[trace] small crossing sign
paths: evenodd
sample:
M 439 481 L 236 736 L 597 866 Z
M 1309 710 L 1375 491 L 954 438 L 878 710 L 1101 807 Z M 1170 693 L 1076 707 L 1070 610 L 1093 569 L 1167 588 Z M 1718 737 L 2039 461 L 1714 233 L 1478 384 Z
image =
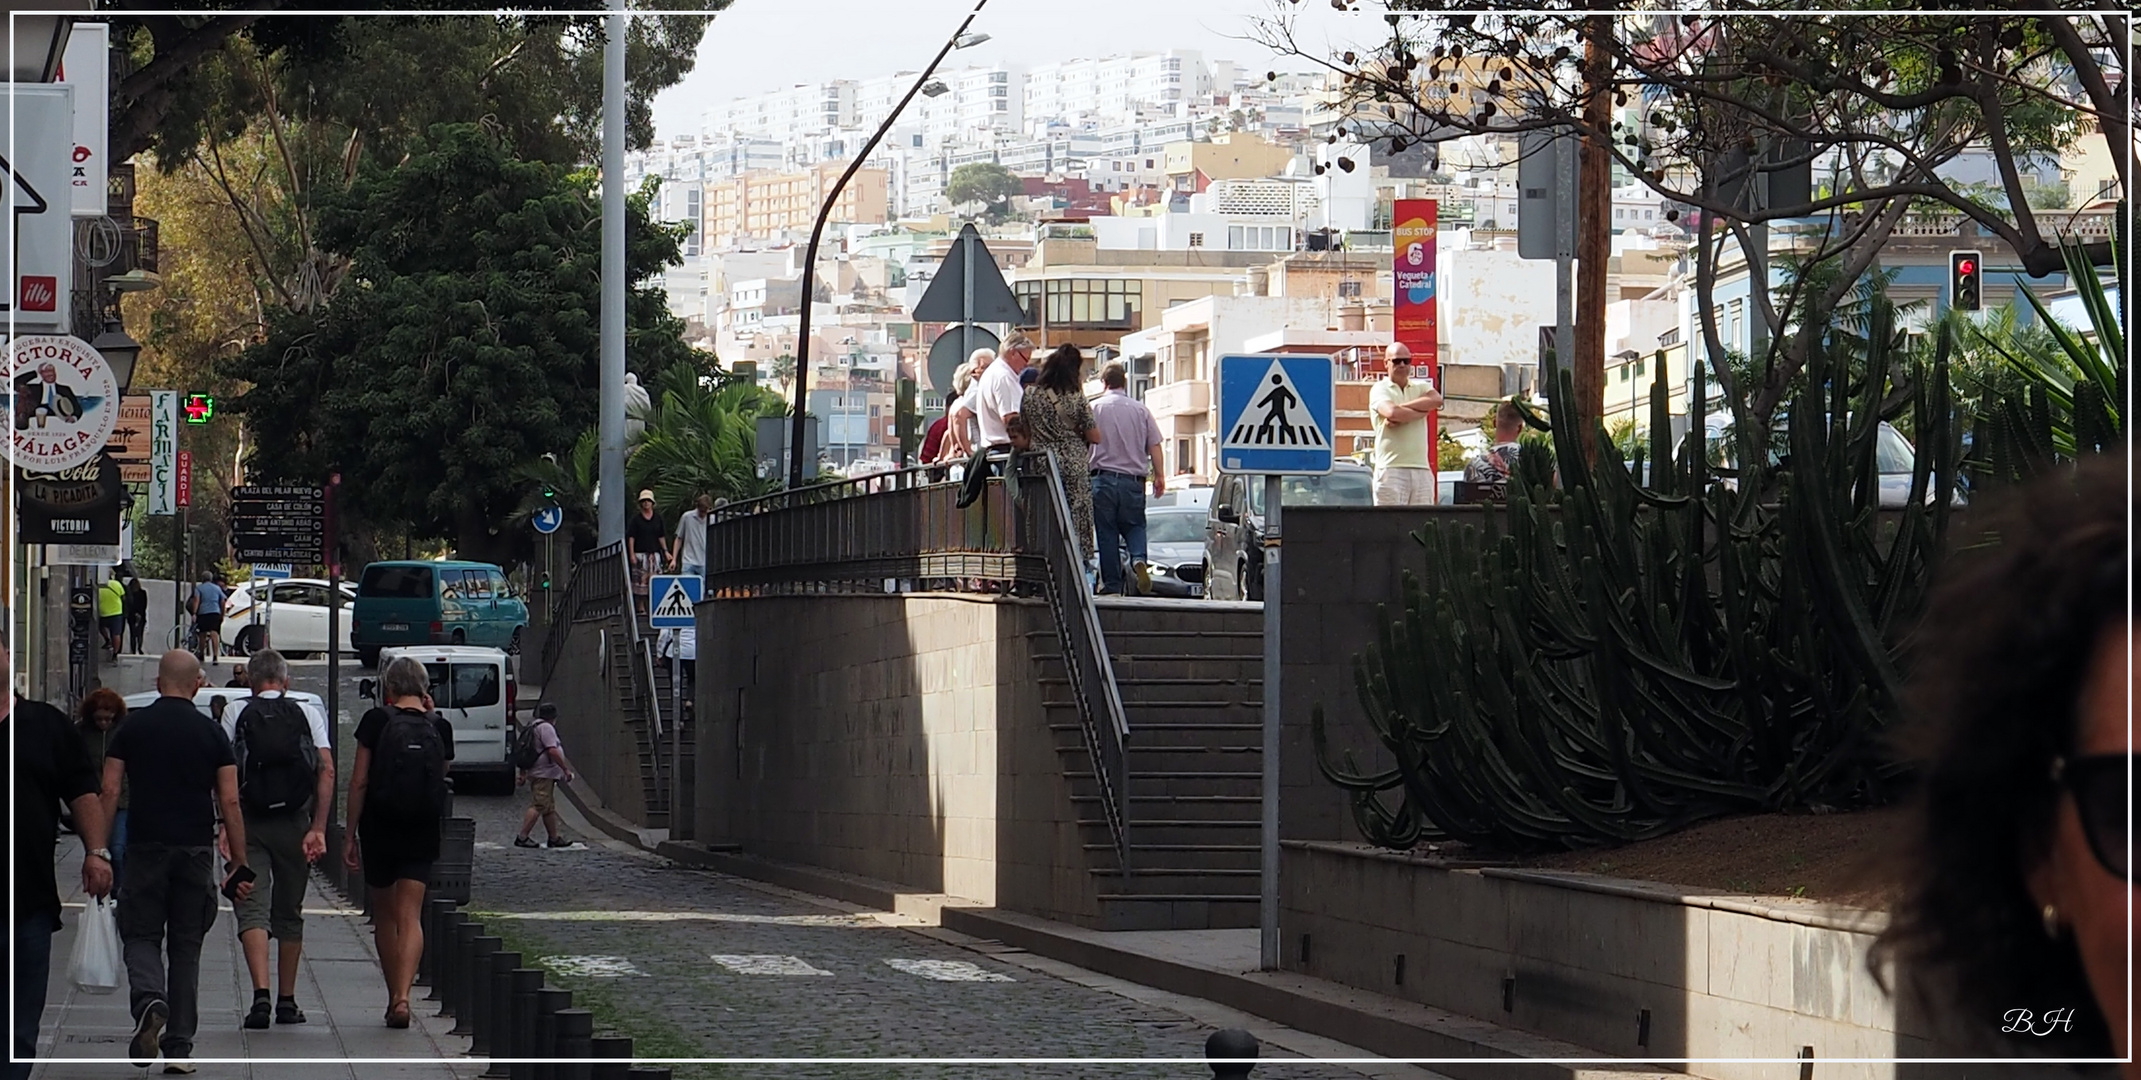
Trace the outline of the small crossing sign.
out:
M 1335 415 L 1334 365 L 1327 356 L 1251 354 L 1221 356 L 1218 367 L 1221 396 L 1220 415 L 1224 422 L 1219 449 L 1220 471 L 1227 473 L 1274 474 L 1325 474 L 1332 470 Z
M 531 517 L 534 528 L 540 534 L 550 534 L 556 532 L 561 525 L 564 517 L 562 508 L 552 505 L 536 511 Z
M 251 565 L 251 574 L 254 579 L 269 580 L 278 580 L 287 579 L 292 576 L 293 567 L 288 563 L 278 564 L 256 563 Z
M 651 578 L 650 593 L 655 599 L 649 622 L 654 629 L 695 628 L 695 606 L 702 598 L 703 578 L 693 575 L 656 575 Z

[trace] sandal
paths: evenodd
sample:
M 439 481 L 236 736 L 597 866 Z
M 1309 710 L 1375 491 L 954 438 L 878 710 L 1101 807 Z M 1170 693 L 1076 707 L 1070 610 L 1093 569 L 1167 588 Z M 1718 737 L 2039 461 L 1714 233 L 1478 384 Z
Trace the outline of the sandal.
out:
M 408 1029 L 411 1024 L 411 1010 L 408 1002 L 402 1001 L 389 1006 L 385 1015 L 385 1023 L 388 1028 L 395 1029 Z
M 277 1025 L 290 1025 L 303 1024 L 307 1022 L 307 1018 L 295 1000 L 285 1000 L 277 1003 L 275 1008 L 274 1021 Z

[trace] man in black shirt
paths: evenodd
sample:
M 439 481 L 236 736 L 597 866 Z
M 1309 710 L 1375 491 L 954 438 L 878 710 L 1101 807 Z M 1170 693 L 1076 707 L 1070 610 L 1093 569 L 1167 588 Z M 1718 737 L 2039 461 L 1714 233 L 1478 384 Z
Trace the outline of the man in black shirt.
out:
M 112 883 L 103 807 L 97 797 L 96 778 L 82 742 L 63 712 L 45 703 L 16 699 L 9 687 L 0 691 L 0 746 L 11 746 L 13 755 L 4 782 L 13 786 L 14 904 L 14 1013 L 8 1080 L 25 1080 L 31 1072 L 50 973 L 51 939 L 60 926 L 61 905 L 54 868 L 59 806 L 63 801 L 72 808 L 76 831 L 86 846 L 81 879 L 85 893 L 100 897 L 110 894 Z M 0 669 L 13 670 L 5 644 L 0 643 Z
M 162 1056 L 166 1073 L 193 1073 L 190 1057 L 198 1019 L 197 1002 L 200 948 L 216 914 L 214 859 L 217 847 L 216 826 L 220 810 L 233 875 L 246 867 L 246 849 L 233 750 L 218 724 L 197 710 L 192 696 L 206 684 L 198 657 L 183 648 L 164 653 L 158 668 L 158 701 L 130 713 L 107 750 L 101 795 L 107 810 L 116 806 L 122 782 L 131 786 L 124 903 L 117 912 L 136 1027 L 129 1056 L 142 1068 Z M 234 887 L 240 900 L 251 893 L 250 881 Z
M 651 601 L 648 595 L 652 575 L 657 573 L 668 555 L 667 536 L 657 512 L 653 490 L 646 489 L 639 492 L 638 509 L 626 518 L 626 539 L 632 574 L 632 586 L 644 609 Z

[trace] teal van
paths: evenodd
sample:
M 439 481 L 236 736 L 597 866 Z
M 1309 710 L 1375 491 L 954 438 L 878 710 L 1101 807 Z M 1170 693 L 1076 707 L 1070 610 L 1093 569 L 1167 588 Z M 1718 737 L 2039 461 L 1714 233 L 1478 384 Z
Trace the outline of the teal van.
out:
M 498 647 L 517 654 L 528 622 L 528 606 L 495 564 L 458 561 L 384 561 L 367 564 L 360 578 L 351 617 L 350 640 L 362 664 L 375 667 L 382 647 L 409 645 L 465 645 Z

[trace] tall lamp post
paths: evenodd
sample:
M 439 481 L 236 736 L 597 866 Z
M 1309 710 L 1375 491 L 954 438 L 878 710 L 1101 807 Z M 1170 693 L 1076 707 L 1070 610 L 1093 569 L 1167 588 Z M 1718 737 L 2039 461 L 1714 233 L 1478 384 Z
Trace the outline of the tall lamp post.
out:
M 917 93 L 924 92 L 938 67 L 953 49 L 972 47 L 988 40 L 988 34 L 968 33 L 968 28 L 989 0 L 979 0 L 933 59 L 840 176 L 825 197 L 808 242 L 801 277 L 801 310 L 798 333 L 794 408 L 791 425 L 789 455 L 789 487 L 800 487 L 804 481 L 804 447 L 815 263 L 824 228 L 845 187 Z M 932 95 L 943 92 L 942 84 L 936 84 Z

